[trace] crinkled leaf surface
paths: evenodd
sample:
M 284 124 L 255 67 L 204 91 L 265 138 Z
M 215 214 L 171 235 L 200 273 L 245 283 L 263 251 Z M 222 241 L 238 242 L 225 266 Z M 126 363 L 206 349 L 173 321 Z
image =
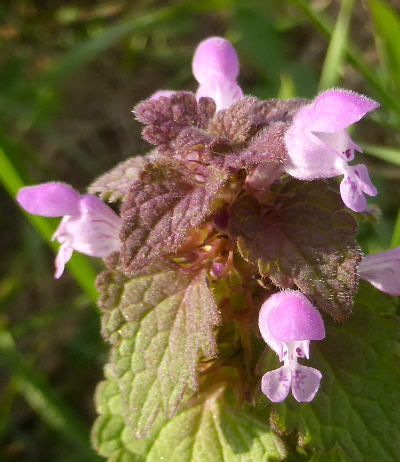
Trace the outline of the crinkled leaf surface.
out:
M 110 462 L 158 462 L 162 461 L 181 462 L 238 462 L 279 461 L 285 458 L 286 452 L 283 442 L 270 428 L 265 421 L 243 410 L 236 410 L 227 405 L 221 397 L 212 396 L 191 408 L 184 410 L 167 422 L 159 419 L 149 435 L 140 440 L 133 438 L 129 427 L 125 425 L 119 388 L 116 382 L 110 378 L 100 383 L 96 393 L 96 405 L 99 416 L 92 431 L 92 440 L 96 450 Z
M 283 403 L 274 405 L 274 420 L 277 427 L 284 431 L 298 430 L 302 435 L 300 442 L 308 450 L 312 450 L 321 455 L 318 461 L 341 460 L 357 462 L 395 462 L 399 460 L 400 410 L 400 362 L 398 354 L 399 330 L 399 319 L 394 317 L 395 310 L 394 299 L 377 291 L 366 283 L 362 282 L 352 317 L 343 324 L 338 324 L 328 320 L 325 324 L 326 328 L 326 338 L 320 342 L 313 342 L 310 365 L 319 369 L 323 375 L 320 389 L 316 397 L 311 403 L 299 404 L 292 398 Z M 332 453 L 341 454 L 341 458 L 333 459 Z M 275 368 L 270 363 L 266 368 Z
M 284 135 L 288 127 L 284 122 L 276 122 L 271 124 L 266 128 L 260 130 L 247 146 L 235 153 L 227 155 L 224 160 L 224 167 L 243 168 L 249 170 L 258 166 L 260 163 L 265 162 L 276 164 L 282 164 L 286 158 L 287 152 L 284 140 Z
M 95 180 L 88 188 L 88 192 L 92 194 L 99 194 L 100 198 L 112 202 L 119 200 L 123 201 L 127 199 L 131 185 L 138 179 L 144 167 L 149 161 L 151 157 L 151 154 L 144 156 L 138 156 L 130 158 L 120 163 L 115 167 Z
M 330 450 L 322 454 L 318 453 L 314 454 L 309 460 L 311 462 L 352 462 L 353 459 L 345 453 L 339 444 L 335 444 L 335 446 Z
M 121 213 L 123 221 L 121 231 L 122 249 L 121 254 L 125 270 L 130 273 L 138 271 L 148 265 L 162 255 L 175 252 L 183 242 L 189 230 L 197 228 L 211 215 L 216 198 L 226 180 L 226 174 L 216 169 L 210 169 L 203 173 L 195 174 L 185 171 L 183 164 L 176 165 L 172 167 L 167 164 L 150 164 L 143 173 L 142 178 L 135 183 L 131 188 L 127 202 L 123 204 Z
M 361 258 L 359 248 L 355 240 L 357 225 L 355 219 L 346 209 L 338 193 L 329 188 L 325 182 L 321 181 L 300 182 L 296 180 L 291 180 L 275 187 L 275 197 L 266 205 L 262 205 L 252 196 L 242 196 L 231 206 L 229 230 L 231 235 L 236 238 L 240 252 L 247 261 L 257 264 L 261 274 L 270 278 L 277 285 L 286 289 L 295 285 L 313 300 L 316 306 L 325 310 L 338 319 L 343 319 L 351 313 L 353 296 L 357 288 L 358 282 L 356 267 Z
M 152 433 L 145 438 L 140 440 L 133 438 L 131 430 L 126 424 L 123 414 L 123 410 L 120 390 L 116 381 L 110 375 L 108 379 L 99 384 L 96 391 L 96 408 L 99 415 L 92 430 L 92 443 L 99 454 L 107 458 L 109 462 L 145 462 L 145 456 L 159 429 L 164 422 L 161 415 L 153 429 Z
M 214 114 L 216 107 L 214 101 L 209 98 L 201 98 L 198 103 L 193 93 L 180 91 L 168 97 L 162 96 L 158 98 L 154 98 L 148 99 L 138 104 L 134 111 L 136 116 L 139 121 L 146 125 L 142 132 L 143 138 L 153 145 L 167 145 L 176 138 L 183 129 L 191 127 L 195 127 L 206 128 L 209 120 Z
M 146 462 L 172 461 L 187 462 L 239 462 L 278 461 L 284 459 L 286 452 L 282 442 L 278 436 L 274 434 L 266 423 L 246 412 L 232 409 L 216 397 L 211 397 L 201 404 L 179 414 L 162 428 L 147 457 Z
M 246 97 L 233 104 L 230 108 L 218 111 L 210 122 L 209 126 L 209 130 L 211 133 L 235 142 L 240 143 L 245 142 L 257 129 L 252 117 L 252 110 L 258 102 L 257 98 L 253 97 Z
M 215 303 L 206 281 L 206 273 L 202 271 L 194 276 L 179 272 L 174 268 L 163 267 L 150 270 L 147 274 L 131 279 L 121 279 L 102 275 L 102 282 L 99 286 L 104 295 L 101 306 L 105 313 L 103 320 L 103 330 L 114 344 L 111 355 L 110 365 L 121 392 L 125 418 L 134 434 L 139 437 L 149 431 L 161 408 L 168 416 L 173 415 L 186 389 L 196 390 L 198 385 L 197 380 L 197 362 L 200 354 L 208 358 L 216 355 L 216 346 L 212 328 L 219 323 L 219 317 Z M 107 294 L 107 279 L 110 283 L 110 293 Z

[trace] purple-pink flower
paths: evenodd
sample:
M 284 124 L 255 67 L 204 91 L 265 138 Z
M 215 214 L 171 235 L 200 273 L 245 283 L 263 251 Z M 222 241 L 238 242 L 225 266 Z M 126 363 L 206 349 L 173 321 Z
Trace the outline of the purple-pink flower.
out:
M 354 158 L 354 150 L 362 152 L 361 148 L 353 142 L 348 133 L 346 128 L 358 121 L 368 113 L 378 108 L 379 104 L 373 100 L 357 93 L 345 90 L 333 89 L 324 92 L 317 96 L 314 101 L 299 110 L 285 135 L 285 142 L 288 154 L 288 161 L 285 168 L 286 172 L 298 179 L 311 180 L 321 178 L 328 178 L 343 175 L 344 177 L 340 186 L 340 190 L 343 201 L 353 211 L 360 212 L 364 211 L 367 204 L 364 193 L 374 197 L 378 192 L 371 182 L 366 166 L 362 164 L 352 166 L 348 165 Z
M 230 42 L 220 37 L 210 37 L 199 44 L 195 52 L 192 63 L 192 68 L 193 74 L 199 84 L 196 94 L 198 100 L 203 97 L 207 97 L 211 98 L 215 101 L 217 111 L 228 108 L 243 97 L 243 91 L 237 82 L 237 78 L 239 73 L 239 62 L 237 54 Z M 168 97 L 177 92 L 173 90 L 159 90 L 151 95 L 151 99 L 159 98 L 163 96 Z
M 236 81 L 239 73 L 239 62 L 237 54 L 231 43 L 221 37 L 211 37 L 201 42 L 196 49 L 193 59 L 192 66 L 193 74 L 198 82 L 199 86 L 196 95 L 198 99 L 202 97 L 210 97 L 214 99 L 218 110 L 227 108 L 243 97 L 243 91 Z
M 305 296 L 301 292 L 292 290 L 285 290 L 272 295 L 263 303 L 259 315 L 259 327 L 262 337 L 277 354 L 284 365 L 278 369 L 266 373 L 262 378 L 261 390 L 272 402 L 279 402 L 285 400 L 291 388 L 294 398 L 299 402 L 308 402 L 312 400 L 318 391 L 322 375 L 319 370 L 298 364 L 298 358 L 309 358 L 309 348 L 310 340 L 321 340 L 326 336 L 322 317 Z
M 63 273 L 65 265 L 71 257 L 74 250 L 87 255 L 97 257 L 105 257 L 114 251 L 118 251 L 120 247 L 119 232 L 121 218 L 114 211 L 94 195 L 81 195 L 70 186 L 62 183 L 52 182 L 35 186 L 25 187 L 19 190 L 17 197 L 18 203 L 28 212 L 37 215 L 48 217 L 64 217 L 53 236 L 53 240 L 56 239 L 62 244 L 55 259 L 55 278 L 59 278 Z
M 400 295 L 400 247 L 364 257 L 358 267 L 359 277 L 367 281 L 379 290 L 396 296 Z

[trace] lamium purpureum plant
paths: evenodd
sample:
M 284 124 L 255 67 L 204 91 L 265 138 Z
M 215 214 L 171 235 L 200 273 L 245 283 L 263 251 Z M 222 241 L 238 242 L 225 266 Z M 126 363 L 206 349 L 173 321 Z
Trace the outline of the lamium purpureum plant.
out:
M 347 90 L 333 89 L 321 93 L 312 101 L 301 99 L 260 101 L 256 97 L 244 95 L 238 83 L 239 65 L 237 54 L 229 42 L 213 36 L 199 45 L 193 58 L 193 73 L 199 84 L 197 92 L 160 90 L 134 108 L 135 117 L 143 124 L 143 138 L 153 146 L 148 155 L 129 158 L 93 182 L 83 196 L 64 183 L 49 183 L 20 189 L 17 200 L 31 214 L 63 218 L 54 236 L 62 244 L 56 259 L 56 278 L 60 277 L 73 251 L 103 258 L 107 269 L 98 276 L 99 306 L 102 311 L 102 333 L 111 346 L 110 359 L 105 368 L 105 380 L 98 386 L 96 399 L 99 416 L 93 430 L 93 443 L 99 453 L 113 461 L 248 461 L 283 460 L 294 448 L 291 432 L 298 430 L 301 455 L 311 451 L 342 456 L 341 450 L 356 460 L 396 460 L 384 458 L 360 458 L 360 447 L 350 421 L 367 412 L 360 402 L 373 402 L 387 379 L 382 371 L 381 383 L 371 390 L 371 364 L 363 371 L 365 355 L 382 347 L 387 369 L 396 364 L 391 343 L 382 344 L 379 338 L 393 332 L 393 325 L 370 307 L 357 309 L 363 316 L 351 325 L 353 304 L 361 277 L 381 291 L 399 296 L 400 249 L 364 257 L 356 240 L 357 220 L 368 215 L 366 195 L 377 195 L 365 165 L 353 162 L 360 148 L 350 137 L 346 129 L 380 106 L 370 98 Z M 332 429 L 330 436 L 316 437 L 308 413 Z M 317 369 L 298 362 L 309 358 L 314 347 Z M 120 204 L 120 217 L 102 201 Z M 392 404 L 381 404 L 384 414 L 394 412 Z M 393 397 L 393 385 L 387 385 L 385 393 Z M 383 439 L 394 427 L 385 425 L 384 430 Z M 342 410 L 338 423 L 331 416 Z M 341 424 L 349 429 L 336 431 Z M 386 454 L 394 450 L 389 443 Z

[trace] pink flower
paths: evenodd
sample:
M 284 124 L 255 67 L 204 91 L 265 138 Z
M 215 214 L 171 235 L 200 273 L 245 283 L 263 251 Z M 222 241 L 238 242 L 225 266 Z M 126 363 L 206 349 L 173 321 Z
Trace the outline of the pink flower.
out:
M 55 278 L 59 278 L 63 273 L 65 265 L 71 257 L 74 250 L 84 254 L 96 257 L 105 257 L 114 251 L 118 251 L 120 247 L 119 232 L 121 218 L 110 208 L 94 195 L 81 195 L 71 187 L 62 183 L 51 182 L 35 186 L 25 187 L 19 190 L 17 197 L 18 203 L 28 212 L 36 215 L 48 217 L 64 217 L 54 234 L 53 239 L 57 239 L 61 245 L 55 260 Z
M 285 135 L 285 142 L 288 153 L 288 160 L 285 171 L 297 179 L 311 180 L 319 178 L 326 178 L 344 175 L 340 188 L 342 198 L 347 207 L 357 212 L 361 212 L 365 210 L 367 203 L 363 193 L 373 196 L 377 195 L 377 190 L 372 184 L 369 177 L 367 168 L 362 164 L 349 167 L 348 163 L 354 159 L 354 150 L 362 152 L 361 148 L 353 142 L 348 133 L 346 128 L 358 121 L 368 113 L 378 108 L 378 103 L 362 95 L 346 90 L 332 89 L 322 93 L 310 104 L 303 107 L 295 116 L 291 125 Z
M 364 257 L 358 267 L 359 277 L 367 281 L 381 291 L 397 296 L 400 295 L 400 246 L 394 249 Z
M 214 99 L 218 110 L 227 108 L 243 97 L 243 92 L 237 82 L 237 78 L 239 73 L 239 62 L 237 54 L 231 43 L 221 37 L 212 37 L 205 40 L 198 45 L 193 58 L 192 67 L 193 73 L 199 85 L 196 95 L 198 99 L 202 97 L 209 97 Z
M 262 391 L 272 402 L 279 402 L 285 400 L 291 388 L 294 398 L 299 402 L 308 402 L 312 400 L 318 391 L 322 375 L 317 369 L 300 365 L 297 361 L 298 357 L 309 359 L 309 348 L 310 340 L 321 340 L 326 336 L 322 317 L 305 296 L 300 291 L 285 290 L 272 295 L 263 303 L 259 315 L 259 326 L 262 337 L 274 351 L 278 354 L 280 361 L 284 361 L 284 365 L 280 368 L 266 373 L 262 378 Z

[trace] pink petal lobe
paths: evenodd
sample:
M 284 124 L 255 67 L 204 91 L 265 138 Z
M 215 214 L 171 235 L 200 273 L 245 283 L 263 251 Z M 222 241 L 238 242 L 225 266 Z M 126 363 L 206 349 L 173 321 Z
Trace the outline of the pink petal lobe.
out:
M 55 261 L 55 273 L 54 277 L 55 279 L 59 279 L 63 273 L 66 263 L 70 260 L 71 256 L 72 258 L 73 248 L 67 244 L 63 244 L 59 249 Z
M 322 377 L 321 371 L 310 367 L 303 366 L 298 363 L 292 374 L 292 384 L 291 382 L 293 397 L 299 402 L 308 402 L 312 401 L 316 394 L 319 388 Z
M 312 131 L 330 133 L 336 132 L 342 130 L 358 121 L 368 113 L 375 110 L 379 107 L 379 103 L 363 95 L 351 91 L 340 89 L 331 89 L 322 93 L 316 98 L 312 104 L 313 108 L 312 115 L 310 122 Z
M 370 196 L 375 196 L 379 193 L 376 188 L 372 183 L 369 175 L 367 167 L 363 164 L 360 164 L 350 167 L 354 175 L 357 177 L 360 189 L 362 191 Z
M 281 368 L 268 372 L 262 376 L 261 387 L 263 393 L 273 402 L 280 402 L 284 400 L 287 396 L 289 392 L 291 383 L 291 372 L 289 366 L 282 366 Z
M 21 188 L 18 193 L 16 198 L 19 204 L 27 211 L 31 214 L 48 217 L 58 217 L 66 215 L 74 215 L 78 212 L 80 195 L 70 186 L 63 183 L 50 182 L 38 185 Z
M 269 313 L 267 321 L 269 331 L 276 340 L 287 343 L 288 342 L 304 340 L 322 340 L 325 336 L 325 331 L 323 321 L 321 316 L 306 297 L 300 291 L 285 290 L 272 295 L 265 303 L 273 305 Z
M 359 213 L 364 211 L 367 206 L 367 202 L 362 192 L 356 179 L 351 176 L 345 175 L 340 185 L 340 193 L 343 201 L 346 206 L 350 209 L 354 211 Z
M 400 247 L 364 257 L 359 266 L 358 265 L 358 270 L 360 277 L 368 282 L 381 291 L 396 296 L 400 296 Z
M 239 62 L 237 54 L 230 42 L 220 37 L 211 37 L 199 43 L 194 55 L 192 65 L 193 74 L 198 82 L 201 84 L 209 85 L 213 79 L 222 77 L 225 80 L 235 81 L 239 73 Z

